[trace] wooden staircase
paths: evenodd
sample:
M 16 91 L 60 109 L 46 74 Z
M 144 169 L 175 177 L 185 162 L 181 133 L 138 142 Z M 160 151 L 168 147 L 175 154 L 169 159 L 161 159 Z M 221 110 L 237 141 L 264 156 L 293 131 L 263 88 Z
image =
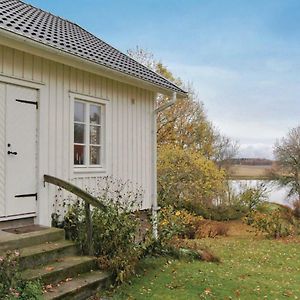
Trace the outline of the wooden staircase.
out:
M 48 300 L 53 299 L 73 299 L 77 300 L 86 299 L 91 296 L 95 295 L 97 291 L 108 286 L 111 281 L 111 273 L 98 270 L 96 259 L 91 256 L 80 256 L 77 247 L 73 242 L 65 240 L 64 235 L 64 230 L 53 228 L 39 228 L 39 230 L 18 234 L 10 232 L 1 231 L 0 238 L 0 254 L 8 250 L 13 250 L 18 249 L 20 252 L 20 265 L 22 278 L 26 280 L 31 280 L 40 279 L 45 286 L 49 286 L 43 297 Z

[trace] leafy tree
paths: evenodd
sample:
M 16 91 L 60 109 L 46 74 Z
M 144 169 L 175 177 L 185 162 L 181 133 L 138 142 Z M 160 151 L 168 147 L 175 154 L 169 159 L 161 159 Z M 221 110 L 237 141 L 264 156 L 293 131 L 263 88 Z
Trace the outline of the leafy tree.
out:
M 141 48 L 137 47 L 132 50 L 127 50 L 130 56 L 181 87 L 188 92 L 188 97 L 184 99 L 178 99 L 175 105 L 159 113 L 157 123 L 158 123 L 157 130 L 158 135 L 157 139 L 158 145 L 171 144 L 177 145 L 183 149 L 190 149 L 199 153 L 207 158 L 212 160 L 219 164 L 219 166 L 224 166 L 224 163 L 235 156 L 237 149 L 236 143 L 232 142 L 229 138 L 222 135 L 216 130 L 208 119 L 204 110 L 204 106 L 198 94 L 191 84 L 184 84 L 180 78 L 176 78 L 169 69 L 160 62 L 156 60 L 152 54 Z M 157 99 L 157 106 L 162 105 L 171 99 L 163 95 L 159 95 Z
M 226 177 L 224 171 L 226 164 L 236 153 L 237 149 L 236 144 L 227 137 L 223 136 L 212 124 L 208 119 L 203 105 L 198 94 L 191 83 L 185 85 L 180 78 L 175 77 L 172 73 L 162 62 L 155 60 L 154 55 L 138 47 L 127 52 L 133 58 L 169 80 L 188 92 L 188 98 L 178 98 L 175 104 L 158 114 L 157 119 L 158 169 L 158 195 L 159 201 L 161 206 L 171 205 L 202 213 L 208 208 L 217 207 L 217 200 L 224 191 Z M 156 101 L 157 107 L 161 106 L 171 100 L 166 95 L 158 94 Z
M 160 205 L 164 206 L 169 205 L 173 205 L 179 208 L 184 207 L 188 204 L 193 204 L 187 206 L 202 207 L 213 205 L 213 202 L 223 190 L 224 172 L 219 170 L 215 164 L 199 153 L 188 149 L 183 149 L 176 145 L 170 145 L 163 145 L 159 147 L 158 158 L 158 192 L 160 201 Z
M 275 176 L 278 181 L 279 185 L 285 186 L 289 188 L 289 192 L 288 196 L 296 195 L 300 202 L 300 126 L 292 129 L 288 132 L 287 136 L 276 142 L 274 149 L 274 155 L 277 162 L 278 171 L 276 173 L 277 175 Z
M 252 187 L 246 186 L 248 185 L 241 186 L 242 191 L 239 195 L 239 202 L 244 206 L 247 208 L 248 213 L 251 213 L 256 209 L 268 199 L 268 190 L 266 184 L 262 182 L 263 183 L 257 183 L 256 186 Z
M 231 165 L 231 160 L 237 155 L 239 148 L 237 141 L 235 141 L 226 136 L 223 135 L 216 130 L 215 131 L 214 145 L 213 147 L 214 151 L 213 160 L 218 164 L 219 168 L 223 168 L 228 172 Z
M 208 120 L 204 112 L 202 103 L 194 100 L 192 94 L 189 92 L 189 98 L 185 99 L 178 99 L 175 105 L 174 105 L 167 110 L 160 112 L 158 116 L 158 127 L 157 131 L 158 135 L 158 145 L 169 144 L 174 144 L 184 149 L 190 149 L 198 152 L 208 158 L 212 158 L 214 154 L 214 133 L 212 125 Z M 169 100 L 164 98 L 158 103 L 160 105 Z

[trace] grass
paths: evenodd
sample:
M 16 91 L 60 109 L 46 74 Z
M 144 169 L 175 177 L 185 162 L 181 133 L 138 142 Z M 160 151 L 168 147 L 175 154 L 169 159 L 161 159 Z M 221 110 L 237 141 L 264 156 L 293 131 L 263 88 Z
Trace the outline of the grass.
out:
M 258 237 L 246 231 L 244 227 L 234 222 L 229 236 L 215 239 L 202 239 L 197 242 L 214 250 L 215 254 L 221 258 L 220 264 L 197 261 L 190 262 L 168 258 L 146 258 L 140 263 L 138 274 L 128 283 L 122 285 L 107 295 L 113 299 L 155 299 L 160 300 L 176 299 L 180 300 L 193 299 L 273 299 L 300 299 L 300 240 L 268 240 L 262 237 Z
M 255 179 L 259 180 L 268 179 L 268 171 L 270 170 L 271 166 L 258 166 L 238 165 L 234 165 L 230 167 L 231 178 L 233 179 L 250 180 L 255 180 Z

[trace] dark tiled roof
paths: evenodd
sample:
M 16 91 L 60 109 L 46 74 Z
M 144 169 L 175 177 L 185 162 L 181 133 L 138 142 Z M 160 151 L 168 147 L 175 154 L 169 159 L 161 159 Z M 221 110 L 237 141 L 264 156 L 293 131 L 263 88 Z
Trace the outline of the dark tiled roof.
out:
M 29 5 L 18 0 L 0 0 L 0 28 L 4 29 L 23 36 L 43 44 L 69 53 L 109 68 L 146 81 L 169 90 L 181 93 L 185 93 L 184 91 L 166 79 L 112 47 L 100 39 L 91 34 L 77 25 L 71 22 Z

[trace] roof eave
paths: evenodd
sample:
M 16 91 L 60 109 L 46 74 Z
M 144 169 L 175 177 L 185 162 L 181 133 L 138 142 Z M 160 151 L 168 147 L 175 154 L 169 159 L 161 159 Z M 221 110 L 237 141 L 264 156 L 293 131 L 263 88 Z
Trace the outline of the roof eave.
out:
M 13 48 L 26 52 L 67 65 L 87 71 L 98 75 L 107 77 L 111 79 L 116 80 L 150 90 L 154 92 L 159 92 L 166 95 L 172 95 L 175 91 L 178 97 L 186 98 L 188 93 L 177 91 L 160 86 L 150 82 L 113 69 L 96 63 L 78 56 L 34 40 L 16 33 L 1 28 L 0 31 L 1 43 Z

